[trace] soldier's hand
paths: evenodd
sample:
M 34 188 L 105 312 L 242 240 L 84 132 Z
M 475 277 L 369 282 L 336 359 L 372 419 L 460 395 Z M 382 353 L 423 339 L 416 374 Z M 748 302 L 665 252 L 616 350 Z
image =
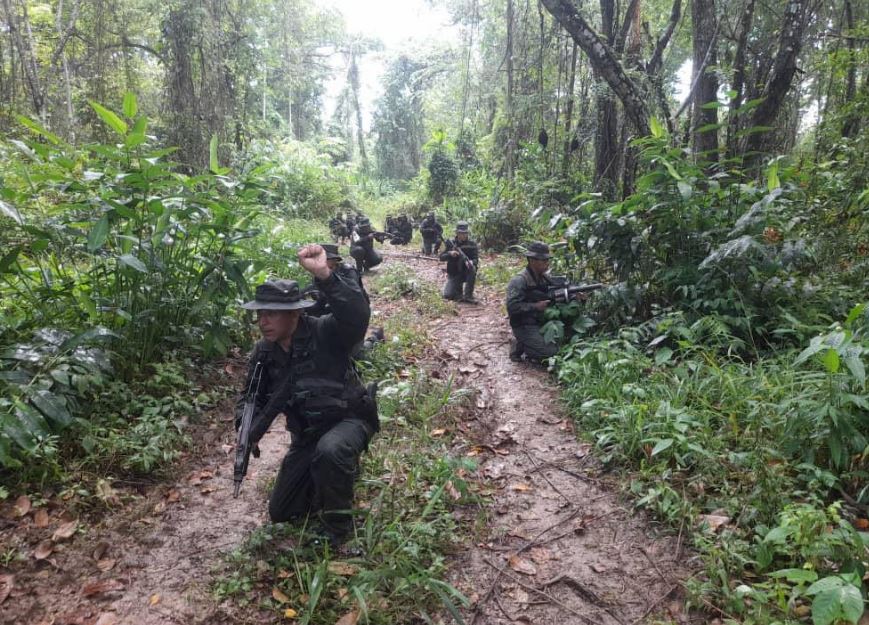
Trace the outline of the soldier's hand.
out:
M 298 255 L 299 262 L 302 267 L 317 278 L 323 280 L 327 279 L 332 274 L 327 263 L 325 250 L 319 244 L 309 244 L 300 249 Z
M 549 305 L 551 303 L 547 300 L 543 300 L 541 301 L 535 302 L 534 305 L 535 309 L 541 311 L 545 310 Z
M 448 254 L 452 257 L 458 257 L 459 255 L 458 251 L 452 250 Z

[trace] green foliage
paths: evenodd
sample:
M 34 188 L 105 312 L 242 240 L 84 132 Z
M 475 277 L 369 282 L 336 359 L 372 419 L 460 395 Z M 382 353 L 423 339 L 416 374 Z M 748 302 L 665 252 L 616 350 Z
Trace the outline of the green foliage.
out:
M 430 153 L 428 165 L 428 192 L 432 202 L 436 206 L 443 204 L 445 198 L 454 193 L 459 176 L 459 169 L 451 154 L 451 146 L 447 143 L 445 133 L 440 130 L 433 133 L 432 139 L 424 146 Z
M 647 508 L 677 527 L 687 519 L 705 520 L 709 514 L 725 520 L 725 529 L 695 532 L 694 542 L 707 564 L 706 575 L 692 586 L 695 592 L 708 595 L 727 611 L 757 622 L 787 613 L 796 599 L 833 618 L 851 618 L 850 590 L 831 587 L 822 600 L 818 587 L 808 594 L 806 585 L 827 576 L 837 578 L 868 566 L 869 554 L 860 535 L 839 514 L 836 504 L 825 511 L 815 505 L 850 485 L 862 485 L 869 474 L 866 451 L 869 446 L 869 405 L 865 402 L 866 307 L 855 307 L 845 321 L 813 339 L 801 353 L 785 350 L 749 360 L 740 359 L 740 339 L 731 333 L 728 321 L 708 316 L 689 324 L 682 314 L 663 315 L 647 323 L 623 329 L 617 338 L 576 338 L 556 360 L 556 373 L 580 428 L 594 442 L 605 462 L 631 467 L 636 473 L 629 486 L 639 506 Z M 800 587 L 794 576 L 776 571 L 806 568 L 814 575 Z M 752 572 L 752 585 L 734 589 L 734 580 L 742 579 L 747 568 Z M 821 370 L 807 370 L 809 362 L 817 362 Z M 865 489 L 855 496 L 865 501 Z M 839 366 L 848 357 L 852 365 Z

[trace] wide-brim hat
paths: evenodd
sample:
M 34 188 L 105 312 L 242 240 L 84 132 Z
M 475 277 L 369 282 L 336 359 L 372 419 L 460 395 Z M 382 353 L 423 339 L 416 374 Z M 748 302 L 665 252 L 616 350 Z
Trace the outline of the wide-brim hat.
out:
M 456 233 L 469 233 L 469 226 L 468 222 L 464 221 L 459 221 L 456 225 Z
M 244 303 L 242 307 L 249 310 L 292 310 L 309 308 L 316 303 L 312 300 L 304 298 L 297 282 L 293 280 L 281 280 L 269 280 L 256 287 L 254 300 Z
M 372 228 L 370 221 L 367 217 L 363 217 L 357 221 L 357 232 L 365 230 L 371 230 Z
M 343 259 L 338 250 L 338 246 L 334 244 L 320 243 L 321 247 L 325 250 L 327 260 L 333 260 L 342 261 Z
M 536 241 L 531 243 L 526 247 L 525 256 L 527 258 L 539 260 L 547 260 L 551 259 L 550 249 L 548 245 L 540 241 Z

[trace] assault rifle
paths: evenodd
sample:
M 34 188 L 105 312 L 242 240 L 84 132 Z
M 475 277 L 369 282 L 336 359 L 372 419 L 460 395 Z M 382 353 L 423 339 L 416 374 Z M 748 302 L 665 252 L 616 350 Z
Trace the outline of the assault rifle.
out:
M 452 239 L 445 239 L 440 235 L 439 240 L 444 243 L 446 251 L 457 251 L 465 266 L 468 271 L 472 272 L 476 269 L 473 263 L 467 256 L 460 246 L 456 245 Z
M 247 472 L 251 452 L 258 458 L 259 450 L 256 444 L 251 442 L 250 437 L 253 419 L 256 406 L 256 398 L 258 394 L 263 371 L 262 362 L 257 362 L 246 392 L 241 421 L 237 434 L 236 453 L 234 467 L 234 498 L 238 497 L 242 482 Z
M 566 303 L 572 300 L 578 294 L 592 292 L 603 288 L 607 285 L 600 283 L 594 283 L 578 285 L 570 284 L 569 279 L 565 276 L 550 276 L 551 283 L 547 290 L 547 299 L 553 303 Z
M 390 243 L 394 243 L 396 237 L 393 233 L 378 231 L 374 231 L 371 233 L 378 242 L 383 243 L 388 239 Z

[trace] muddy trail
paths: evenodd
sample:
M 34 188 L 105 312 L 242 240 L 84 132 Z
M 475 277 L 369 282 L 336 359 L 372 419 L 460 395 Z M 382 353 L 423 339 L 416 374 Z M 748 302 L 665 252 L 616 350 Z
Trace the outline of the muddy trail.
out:
M 503 312 L 503 292 L 480 287 L 477 306 L 461 304 L 455 316 L 437 319 L 428 329 L 438 349 L 422 366 L 440 374 L 452 373 L 458 385 L 475 391 L 473 418 L 467 433 L 456 437 L 456 455 L 473 455 L 478 463 L 478 480 L 487 494 L 486 529 L 455 556 L 450 581 L 472 601 L 464 616 L 469 624 L 639 623 L 658 613 L 680 622 L 688 621 L 681 608 L 679 580 L 688 574 L 679 564 L 680 541 L 656 536 L 648 521 L 633 515 L 601 474 L 587 446 L 578 442 L 571 424 L 557 400 L 557 390 L 543 370 L 509 361 L 507 347 L 510 334 Z M 232 625 L 269 619 L 262 612 L 216 601 L 210 589 L 213 573 L 253 530 L 267 523 L 266 480 L 275 474 L 287 444 L 285 431 L 274 426 L 262 441 L 262 458 L 253 462 L 239 499 L 232 497 L 232 403 L 228 401 L 201 415 L 192 433 L 196 444 L 180 461 L 170 482 L 153 484 L 112 483 L 100 494 L 108 503 L 102 513 L 75 512 L 56 496 L 37 513 L 16 509 L 11 501 L 0 508 L 0 541 L 4 553 L 19 553 L 27 559 L 0 571 L 0 623 L 36 625 L 154 625 L 187 624 Z M 387 254 L 387 263 L 405 263 L 423 279 L 441 285 L 444 276 L 438 263 L 409 254 Z M 226 362 L 224 383 L 235 381 L 245 362 Z
M 459 304 L 457 317 L 436 320 L 430 330 L 440 349 L 434 368 L 449 370 L 461 386 L 476 391 L 475 416 L 470 439 L 461 444 L 470 447 L 478 462 L 478 474 L 490 496 L 486 534 L 468 548 L 454 565 L 451 582 L 473 601 L 464 614 L 471 625 L 612 623 L 623 625 L 643 622 L 651 615 L 665 615 L 677 623 L 689 621 L 682 607 L 680 582 L 689 574 L 680 561 L 681 544 L 677 537 L 658 537 L 648 519 L 632 514 L 627 503 L 619 499 L 614 482 L 605 481 L 588 445 L 578 441 L 572 424 L 558 400 L 558 390 L 542 367 L 509 361 L 510 330 L 505 317 L 503 289 L 478 288 L 479 305 Z M 411 256 L 400 258 L 425 279 L 441 285 L 444 279 L 440 266 L 428 259 Z

